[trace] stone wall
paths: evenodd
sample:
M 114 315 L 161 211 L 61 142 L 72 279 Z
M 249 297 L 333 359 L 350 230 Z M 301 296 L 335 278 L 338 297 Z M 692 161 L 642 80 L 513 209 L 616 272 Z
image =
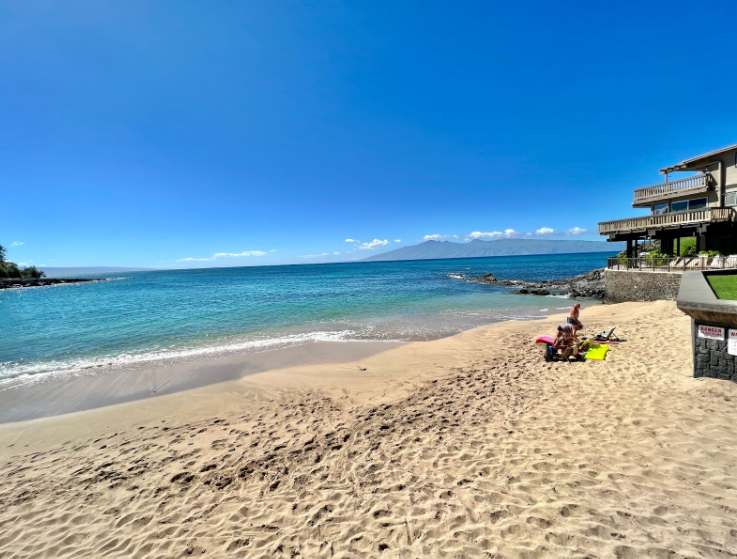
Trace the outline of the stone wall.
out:
M 692 319 L 692 330 L 694 354 L 694 377 L 706 377 L 732 381 L 737 382 L 737 357 L 727 353 L 727 340 L 721 340 L 698 338 L 696 324 Z
M 608 270 L 604 273 L 605 293 L 605 301 L 614 303 L 632 301 L 676 300 L 678 293 L 682 274 L 669 272 L 653 272 L 627 271 Z

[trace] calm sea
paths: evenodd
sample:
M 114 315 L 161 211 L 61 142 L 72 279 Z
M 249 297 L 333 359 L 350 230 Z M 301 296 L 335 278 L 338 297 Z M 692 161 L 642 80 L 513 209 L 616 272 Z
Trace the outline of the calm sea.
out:
M 318 341 L 372 340 L 403 341 L 428 340 L 453 335 L 470 328 L 504 320 L 529 320 L 569 308 L 570 302 L 562 298 L 512 294 L 509 288 L 476 284 L 450 278 L 448 274 L 461 273 L 472 276 L 492 272 L 500 279 L 560 279 L 605 266 L 607 253 L 505 257 L 402 262 L 228 268 L 107 274 L 111 281 L 0 291 L 0 389 L 93 369 L 108 371 L 160 361 L 185 360 L 209 355 L 256 352 Z

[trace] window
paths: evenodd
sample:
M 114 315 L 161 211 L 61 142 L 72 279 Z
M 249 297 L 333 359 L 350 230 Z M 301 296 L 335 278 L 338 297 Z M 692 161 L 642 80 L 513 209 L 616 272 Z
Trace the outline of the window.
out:
M 666 203 L 662 204 L 658 204 L 653 206 L 652 210 L 652 214 L 655 215 L 661 215 L 667 213 L 668 213 L 668 205 L 669 204 Z
M 734 192 L 729 192 L 725 193 L 725 206 L 737 206 L 737 191 L 732 191 Z
M 671 203 L 671 212 L 677 212 L 689 210 L 695 210 L 702 209 L 707 207 L 707 197 L 702 197 L 704 198 L 699 198 L 674 202 Z

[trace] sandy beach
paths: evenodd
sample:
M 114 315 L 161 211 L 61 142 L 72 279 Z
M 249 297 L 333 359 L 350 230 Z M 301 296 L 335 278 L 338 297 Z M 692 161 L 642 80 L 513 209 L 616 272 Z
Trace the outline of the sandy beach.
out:
M 0 558 L 114 557 L 505 557 L 737 557 L 737 424 L 733 419 L 737 387 L 730 382 L 691 378 L 690 321 L 669 302 L 618 304 L 587 308 L 581 316 L 589 334 L 616 326 L 625 343 L 613 347 L 605 362 L 545 363 L 533 338 L 553 332 L 562 315 L 540 321 L 498 323 L 442 340 L 393 346 L 352 360 L 288 361 L 277 368 L 187 390 L 69 414 L 0 425 Z

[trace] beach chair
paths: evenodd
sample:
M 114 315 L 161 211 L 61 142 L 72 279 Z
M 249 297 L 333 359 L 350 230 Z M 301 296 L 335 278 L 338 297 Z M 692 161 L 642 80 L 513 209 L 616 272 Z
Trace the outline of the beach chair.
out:
M 601 333 L 596 335 L 594 339 L 596 341 L 621 341 L 616 334 L 614 334 L 616 327 L 613 327 L 609 332 L 605 331 L 601 332 Z

